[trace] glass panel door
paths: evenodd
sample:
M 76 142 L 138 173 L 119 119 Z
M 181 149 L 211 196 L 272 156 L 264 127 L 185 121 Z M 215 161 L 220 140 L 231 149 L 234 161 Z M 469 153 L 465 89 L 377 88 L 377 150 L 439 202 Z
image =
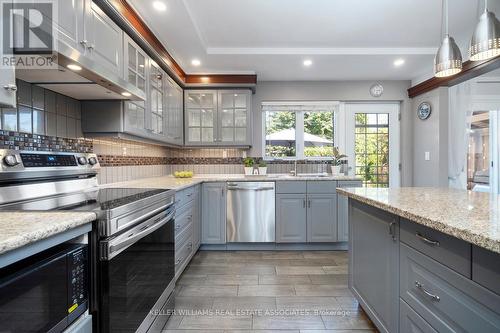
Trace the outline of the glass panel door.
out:
M 244 93 L 232 91 L 222 92 L 219 95 L 221 108 L 219 112 L 220 122 L 219 120 L 220 128 L 220 138 L 223 143 L 245 143 L 247 140 L 247 127 L 248 105 L 247 99 L 248 95 Z
M 186 137 L 188 142 L 195 144 L 206 144 L 217 142 L 216 123 L 217 118 L 216 101 L 216 92 L 206 91 L 198 92 L 186 92 L 186 108 L 187 126 L 186 124 L 187 133 Z
M 345 104 L 345 110 L 347 119 L 346 142 L 346 151 L 351 174 L 361 178 L 365 187 L 396 187 L 400 185 L 399 155 L 399 104 Z

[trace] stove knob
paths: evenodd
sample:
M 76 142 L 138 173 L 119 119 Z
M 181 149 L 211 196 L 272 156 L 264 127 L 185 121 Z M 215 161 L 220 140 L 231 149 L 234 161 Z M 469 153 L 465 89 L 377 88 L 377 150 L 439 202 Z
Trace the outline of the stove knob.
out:
M 88 161 L 90 165 L 94 165 L 97 164 L 97 159 L 94 157 L 90 157 Z
M 7 166 L 12 167 L 13 167 L 19 164 L 15 155 L 6 155 L 3 159 L 3 161 Z
M 77 158 L 79 164 L 81 165 L 85 165 L 87 164 L 87 160 L 86 157 L 80 156 L 82 157 L 78 157 L 78 160 Z

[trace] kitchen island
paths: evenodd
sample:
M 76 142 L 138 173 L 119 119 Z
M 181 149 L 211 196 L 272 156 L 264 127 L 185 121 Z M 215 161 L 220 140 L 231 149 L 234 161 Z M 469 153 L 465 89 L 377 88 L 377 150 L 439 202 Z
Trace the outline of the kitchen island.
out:
M 349 287 L 363 308 L 381 332 L 499 332 L 500 325 L 500 196 L 443 188 L 393 188 L 389 189 L 355 188 L 349 189 L 337 189 L 338 194 L 349 198 L 348 220 L 349 224 Z

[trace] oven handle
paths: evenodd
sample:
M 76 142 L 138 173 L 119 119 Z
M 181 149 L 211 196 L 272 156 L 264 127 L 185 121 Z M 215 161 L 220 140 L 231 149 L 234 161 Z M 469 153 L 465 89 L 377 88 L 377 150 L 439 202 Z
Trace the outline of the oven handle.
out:
M 174 209 L 165 216 L 165 217 L 157 219 L 154 221 L 150 221 L 154 219 L 154 218 L 146 221 L 142 224 L 138 225 L 135 229 L 138 229 L 130 234 L 124 239 L 114 244 L 112 239 L 109 243 L 105 243 L 106 249 L 104 251 L 102 258 L 104 260 L 110 260 L 120 253 L 124 250 L 132 245 L 142 238 L 150 234 L 158 229 L 173 219 L 175 213 Z

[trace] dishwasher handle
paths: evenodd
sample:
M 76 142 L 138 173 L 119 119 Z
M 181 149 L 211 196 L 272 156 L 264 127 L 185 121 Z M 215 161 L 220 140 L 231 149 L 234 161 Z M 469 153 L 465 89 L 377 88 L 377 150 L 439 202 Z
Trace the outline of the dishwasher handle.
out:
M 229 190 L 242 191 L 261 191 L 274 190 L 274 187 L 263 187 L 247 188 L 235 186 L 228 186 L 227 188 L 228 192 Z

